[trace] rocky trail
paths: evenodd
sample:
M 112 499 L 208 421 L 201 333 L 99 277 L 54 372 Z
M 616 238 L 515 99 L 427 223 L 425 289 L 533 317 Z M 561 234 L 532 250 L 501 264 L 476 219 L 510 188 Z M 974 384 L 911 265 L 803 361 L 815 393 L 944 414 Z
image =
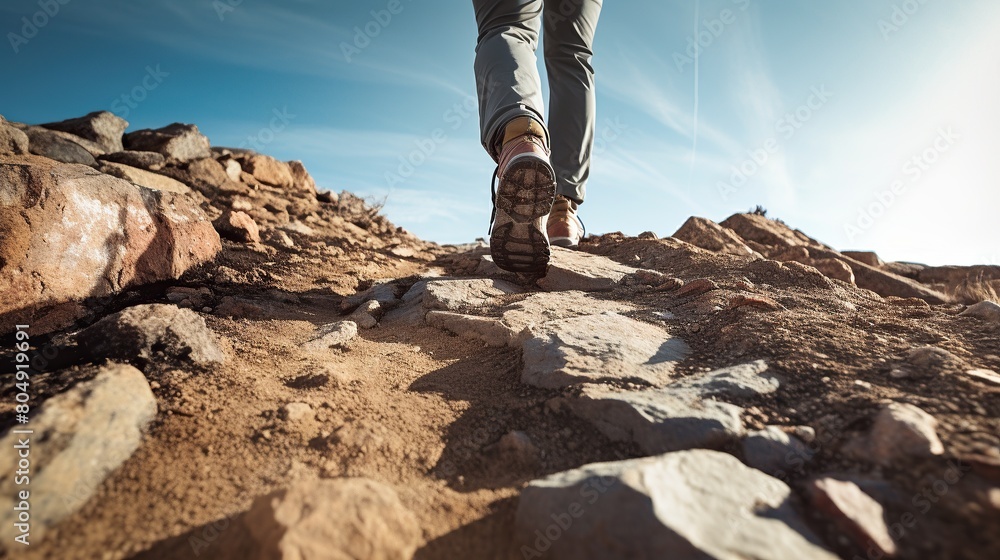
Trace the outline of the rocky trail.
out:
M 527 278 L 498 270 L 482 242 L 446 247 L 415 238 L 352 193 L 321 191 L 300 162 L 283 162 L 250 151 L 215 147 L 191 124 L 128 132 L 126 122 L 107 112 L 39 126 L 0 121 L 0 358 L 5 375 L 0 406 L 0 549 L 9 558 L 263 558 L 516 558 L 995 559 L 1000 546 L 1000 266 L 934 267 L 883 261 L 873 252 L 840 252 L 756 211 L 718 222 L 692 217 L 671 236 L 607 234 L 587 237 L 577 251 L 556 249 L 545 277 Z M 17 478 L 19 429 L 31 429 L 30 485 Z M 30 546 L 18 543 L 19 495 L 30 488 Z M 18 393 L 28 393 L 29 421 L 20 424 Z M 20 353 L 30 362 L 27 378 L 15 375 Z

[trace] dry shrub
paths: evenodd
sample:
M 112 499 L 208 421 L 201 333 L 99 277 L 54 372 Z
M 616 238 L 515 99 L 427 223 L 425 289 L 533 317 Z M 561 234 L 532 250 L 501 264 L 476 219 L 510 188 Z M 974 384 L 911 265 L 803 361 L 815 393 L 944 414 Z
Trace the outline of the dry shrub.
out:
M 983 301 L 991 301 L 995 303 L 1000 303 L 1000 296 L 990 281 L 985 279 L 982 272 L 974 276 L 970 274 L 957 284 L 952 292 L 953 297 L 958 301 L 968 305 L 974 304 Z

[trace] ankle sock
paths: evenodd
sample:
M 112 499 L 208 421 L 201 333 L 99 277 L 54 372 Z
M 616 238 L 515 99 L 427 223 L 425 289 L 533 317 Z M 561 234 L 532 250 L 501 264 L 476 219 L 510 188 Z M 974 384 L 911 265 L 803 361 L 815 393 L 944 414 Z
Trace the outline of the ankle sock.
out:
M 526 134 L 530 134 L 542 139 L 547 147 L 548 145 L 548 134 L 544 126 L 539 122 L 528 116 L 522 116 L 511 120 L 504 128 L 503 138 L 501 144 L 501 148 L 509 142 L 517 138 Z

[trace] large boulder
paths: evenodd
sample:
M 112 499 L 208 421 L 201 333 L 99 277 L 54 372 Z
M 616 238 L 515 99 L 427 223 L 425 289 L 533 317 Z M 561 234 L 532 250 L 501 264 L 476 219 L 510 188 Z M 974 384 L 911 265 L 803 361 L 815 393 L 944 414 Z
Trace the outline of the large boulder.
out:
M 39 334 L 67 326 L 88 312 L 84 300 L 112 295 L 128 287 L 180 277 L 186 270 L 212 259 L 221 248 L 219 236 L 201 208 L 188 196 L 142 188 L 81 165 L 59 163 L 36 156 L 0 156 L 0 283 L 0 333 L 8 333 L 15 323 L 30 323 Z
M 33 434 L 20 434 L 10 430 L 0 440 L 5 452 L 0 454 L 0 535 L 5 546 L 22 546 L 13 544 L 16 497 L 18 490 L 30 490 L 31 542 L 36 544 L 41 534 L 82 507 L 98 489 L 106 477 L 126 461 L 141 444 L 144 430 L 157 414 L 156 400 L 143 374 L 131 366 L 111 364 L 101 368 L 94 377 L 48 399 L 32 415 L 29 426 Z M 31 475 L 30 488 L 16 483 L 17 445 L 26 441 L 30 447 Z
M 715 451 L 693 450 L 639 459 L 588 465 L 531 482 L 521 493 L 515 520 L 515 536 L 520 557 L 583 560 L 615 558 L 668 558 L 672 560 L 741 559 L 835 560 L 836 556 L 818 544 L 818 540 L 792 506 L 792 491 L 784 482 L 745 466 L 731 455 Z
M 302 482 L 257 499 L 242 520 L 256 544 L 254 560 L 359 559 L 410 560 L 421 542 L 422 534 L 416 516 L 404 506 L 391 488 L 366 478 L 343 479 Z
M 196 125 L 190 124 L 174 123 L 158 129 L 143 129 L 125 135 L 124 144 L 129 150 L 158 152 L 173 161 L 188 161 L 194 159 L 211 157 L 208 138 L 200 133 Z
M 81 117 L 40 125 L 45 128 L 69 133 L 94 142 L 106 152 L 117 152 L 123 150 L 122 137 L 124 132 L 128 126 L 128 122 L 108 111 L 97 111 Z

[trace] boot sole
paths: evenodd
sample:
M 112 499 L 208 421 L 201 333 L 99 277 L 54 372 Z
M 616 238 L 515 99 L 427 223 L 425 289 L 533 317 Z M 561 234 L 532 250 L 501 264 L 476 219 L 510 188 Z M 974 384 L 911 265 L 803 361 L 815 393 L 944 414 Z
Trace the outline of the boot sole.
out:
M 552 168 L 543 161 L 534 156 L 512 161 L 498 187 L 496 199 L 496 217 L 490 240 L 491 254 L 496 265 L 510 272 L 540 274 L 545 272 L 551 255 L 550 245 L 545 229 L 545 222 L 554 201 L 556 184 Z
M 556 238 L 550 238 L 550 245 L 555 246 L 566 248 L 572 248 L 578 246 L 578 242 L 574 241 L 574 239 L 566 237 L 560 237 Z

